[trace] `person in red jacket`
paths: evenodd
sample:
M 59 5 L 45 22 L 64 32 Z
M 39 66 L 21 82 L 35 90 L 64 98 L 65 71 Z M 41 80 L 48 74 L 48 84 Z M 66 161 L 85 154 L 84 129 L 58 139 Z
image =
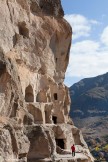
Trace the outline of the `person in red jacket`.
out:
M 74 143 L 72 147 L 71 145 L 72 155 L 73 156 L 75 156 L 75 148 Z

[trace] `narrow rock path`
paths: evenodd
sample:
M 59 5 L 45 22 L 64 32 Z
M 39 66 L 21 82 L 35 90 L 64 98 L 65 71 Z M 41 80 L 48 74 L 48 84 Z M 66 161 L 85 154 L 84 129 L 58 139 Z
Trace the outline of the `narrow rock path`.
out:
M 61 155 L 57 154 L 55 158 L 54 156 L 53 160 L 52 158 L 53 162 L 90 162 L 88 160 L 88 156 L 87 156 L 82 153 L 76 153 L 75 157 L 71 157 L 73 156 L 71 154 Z M 49 159 L 45 159 L 42 161 L 36 161 L 39 162 L 51 162 L 51 160 Z
M 57 155 L 56 159 L 55 157 L 56 160 L 65 159 L 71 159 L 75 160 L 79 159 L 84 160 L 88 160 L 88 157 L 82 153 L 76 153 L 75 157 L 71 157 L 73 156 L 71 154 L 61 155 Z

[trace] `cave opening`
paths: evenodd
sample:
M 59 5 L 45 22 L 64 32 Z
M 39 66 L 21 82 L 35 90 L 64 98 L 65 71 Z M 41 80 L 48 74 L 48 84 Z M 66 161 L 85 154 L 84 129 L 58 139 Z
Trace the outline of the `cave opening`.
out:
M 56 124 L 57 124 L 57 117 L 56 116 L 52 116 L 53 123 Z
M 0 78 L 2 74 L 5 73 L 6 69 L 6 64 L 4 62 L 0 61 Z
M 61 149 L 65 149 L 65 144 L 63 139 L 56 139 L 56 145 L 60 147 Z
M 15 117 L 16 115 L 16 114 L 18 107 L 18 103 L 16 102 L 14 102 L 12 110 L 11 117 Z
M 20 24 L 19 22 L 19 34 L 23 36 L 23 37 L 27 37 L 28 39 L 29 35 L 29 30 L 26 26 L 26 23 L 25 22 L 21 22 Z
M 32 86 L 30 85 L 26 88 L 25 93 L 25 101 L 28 102 L 34 102 L 34 98 Z
M 25 114 L 23 121 L 24 125 L 28 125 L 28 118 Z
M 47 102 L 47 98 L 46 93 L 45 91 L 41 91 L 37 94 L 36 98 L 36 102 L 41 102 L 46 103 Z
M 58 98 L 57 93 L 54 93 L 54 100 L 58 100 Z
M 45 123 L 48 123 L 48 113 L 49 112 L 45 111 Z
M 57 57 L 56 60 L 56 64 L 58 60 L 58 59 Z

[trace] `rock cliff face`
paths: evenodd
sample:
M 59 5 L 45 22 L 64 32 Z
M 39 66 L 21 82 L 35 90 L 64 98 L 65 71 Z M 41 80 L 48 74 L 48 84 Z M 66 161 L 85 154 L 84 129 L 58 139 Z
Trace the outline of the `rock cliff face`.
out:
M 76 149 L 81 151 L 87 155 L 78 156 L 80 157 L 70 161 L 92 162 L 93 160 L 84 141 L 80 131 L 73 124 L 69 117 L 70 100 L 69 96 L 68 89 L 63 83 L 69 58 L 69 52 L 71 41 L 72 30 L 68 23 L 63 18 L 64 15 L 60 0 L 0 0 L 0 160 L 3 162 L 26 162 L 28 158 L 28 162 L 37 162 L 42 161 L 39 159 L 44 159 L 44 161 L 56 161 L 67 162 L 69 159 L 60 160 L 64 154 L 69 154 L 70 148 L 73 143 L 76 145 Z

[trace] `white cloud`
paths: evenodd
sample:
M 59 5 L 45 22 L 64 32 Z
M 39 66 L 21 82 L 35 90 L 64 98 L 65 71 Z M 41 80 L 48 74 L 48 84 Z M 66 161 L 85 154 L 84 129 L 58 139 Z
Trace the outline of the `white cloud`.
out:
M 93 25 L 97 25 L 99 23 L 95 20 L 90 20 L 83 16 L 78 14 L 72 14 L 70 15 L 65 15 L 64 18 L 69 22 L 72 27 L 73 31 L 73 40 L 77 39 L 83 36 L 84 37 L 88 37 L 90 34 L 91 30 L 91 26 Z
M 85 41 L 78 42 L 74 44 L 73 45 L 71 49 L 72 53 L 76 54 L 80 54 L 78 53 L 83 54 L 92 54 L 95 50 L 95 52 L 98 51 L 100 45 L 98 44 L 100 43 L 90 40 L 83 40 Z
M 95 20 L 90 20 L 90 23 L 93 24 L 97 25 L 101 24 L 101 23 Z
M 101 39 L 102 43 L 104 43 L 107 47 L 108 45 L 108 25 L 103 31 L 102 36 L 101 34 Z
M 97 41 L 92 38 L 96 38 L 94 35 L 94 25 L 100 25 L 101 23 L 97 21 L 92 19 L 90 20 L 85 17 L 81 15 L 77 15 L 73 14 L 71 15 L 66 15 L 65 18 L 70 24 L 72 26 L 73 30 L 73 43 L 70 52 L 70 59 L 68 68 L 66 74 L 67 80 L 66 78 L 67 84 L 68 85 L 72 84 L 71 83 L 71 80 L 74 80 L 74 78 L 79 78 L 93 77 L 108 72 L 108 26 L 106 26 L 101 34 L 99 33 L 100 38 L 98 38 L 98 41 Z M 79 38 L 84 38 L 84 37 L 87 38 L 81 41 L 83 39 L 78 39 Z M 88 35 L 89 37 L 89 39 L 87 39 Z M 68 79 L 69 77 L 69 81 L 68 83 Z M 77 43 L 76 40 L 76 38 L 77 39 Z
M 67 71 L 66 76 L 69 77 L 91 77 L 96 76 L 102 74 L 106 72 L 108 72 L 108 50 L 106 50 L 100 46 L 100 43 L 93 41 L 89 40 L 85 40 L 85 41 L 78 42 L 74 44 L 73 45 L 71 49 L 70 56 L 70 62 Z

